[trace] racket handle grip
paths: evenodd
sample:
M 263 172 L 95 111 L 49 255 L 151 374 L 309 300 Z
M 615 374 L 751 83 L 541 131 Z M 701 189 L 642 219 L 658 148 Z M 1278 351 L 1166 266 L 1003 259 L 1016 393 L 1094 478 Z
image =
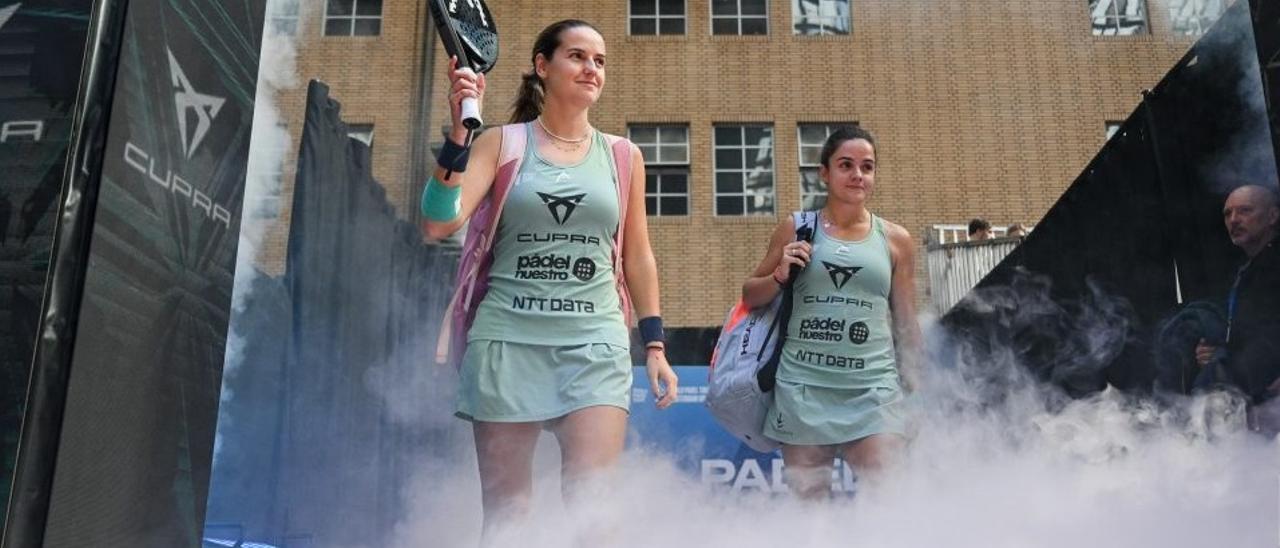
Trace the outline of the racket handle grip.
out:
M 467 97 L 462 99 L 461 108 L 461 113 L 463 126 L 468 129 L 473 130 L 477 129 L 483 124 L 477 100 L 472 97 Z

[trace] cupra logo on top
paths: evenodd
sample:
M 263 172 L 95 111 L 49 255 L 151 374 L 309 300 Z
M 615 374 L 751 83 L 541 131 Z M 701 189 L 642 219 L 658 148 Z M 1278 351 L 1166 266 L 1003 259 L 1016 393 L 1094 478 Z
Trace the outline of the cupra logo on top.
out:
M 576 208 L 582 201 L 586 197 L 586 193 L 568 196 L 558 196 L 540 192 L 536 192 L 548 209 L 558 225 L 564 225 L 569 219 Z
M 185 157 L 190 158 L 210 130 L 213 119 L 217 116 L 225 102 L 225 98 L 200 93 L 195 91 L 172 52 L 166 48 L 170 63 L 171 81 L 176 90 L 174 96 Z M 195 112 L 196 124 L 193 130 L 188 129 L 188 109 Z

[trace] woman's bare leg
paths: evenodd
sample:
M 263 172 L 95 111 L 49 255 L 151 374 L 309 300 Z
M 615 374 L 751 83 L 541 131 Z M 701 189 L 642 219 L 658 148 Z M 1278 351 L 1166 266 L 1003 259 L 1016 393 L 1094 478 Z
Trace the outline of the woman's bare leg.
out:
M 830 498 L 835 447 L 827 445 L 783 445 L 782 452 L 785 468 L 785 478 L 791 492 L 799 499 L 809 501 L 822 501 Z
M 844 460 L 856 473 L 860 487 L 876 485 L 881 479 L 885 470 L 897 457 L 905 446 L 905 439 L 895 434 L 876 434 L 855 441 L 844 444 L 840 447 L 841 456 Z
M 562 492 L 566 506 L 573 512 L 587 512 L 585 524 L 576 542 L 578 546 L 609 546 L 617 543 L 617 519 L 611 515 L 617 507 L 607 500 L 610 489 L 615 486 L 615 467 L 624 449 L 628 413 L 619 407 L 600 405 L 577 410 L 555 422 L 552 429 L 560 445 L 562 456 Z
M 491 535 L 496 527 L 521 519 L 528 514 L 532 490 L 532 462 L 534 450 L 541 428 L 541 423 L 501 423 L 477 421 L 473 423 L 473 428 L 482 494 L 483 518 L 483 529 L 482 538 Z

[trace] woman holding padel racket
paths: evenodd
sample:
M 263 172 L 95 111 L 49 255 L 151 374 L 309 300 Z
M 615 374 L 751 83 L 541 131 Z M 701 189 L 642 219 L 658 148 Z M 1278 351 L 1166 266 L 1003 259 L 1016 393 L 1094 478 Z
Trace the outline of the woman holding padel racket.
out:
M 812 501 L 830 497 L 833 460 L 838 453 L 858 474 L 860 486 L 875 478 L 901 446 L 908 426 L 903 403 L 905 395 L 916 388 L 921 339 L 914 304 L 914 245 L 907 230 L 871 213 L 867 207 L 875 186 L 876 152 L 873 135 L 858 126 L 834 131 L 821 149 L 819 174 L 827 187 L 826 205 L 819 211 L 811 243 L 797 240 L 795 222 L 790 215 L 775 229 L 765 257 L 743 286 L 743 302 L 750 307 L 766 306 L 790 283 L 792 289 L 791 312 L 776 375 L 773 402 L 766 416 L 763 435 L 782 443 L 786 480 L 793 494 Z
M 644 168 L 639 149 L 628 141 L 599 132 L 590 124 L 589 111 L 599 98 L 605 82 L 606 52 L 602 35 L 587 22 L 566 19 L 543 29 L 533 46 L 531 71 L 524 76 L 510 124 L 480 133 L 469 150 L 463 100 L 483 101 L 486 79 L 451 59 L 449 99 L 454 124 L 423 195 L 424 231 L 435 240 L 455 232 L 470 218 L 455 303 L 451 305 L 452 333 L 442 333 L 442 358 L 459 364 L 461 377 L 457 415 L 472 421 L 482 489 L 485 531 L 527 513 L 532 489 L 532 455 L 541 430 L 553 432 L 562 451 L 562 491 L 569 504 L 587 499 L 623 451 L 632 382 L 628 317 L 633 307 L 646 348 L 647 372 L 657 407 L 666 408 L 676 400 L 676 375 L 665 359 L 656 265 L 649 244 L 644 197 Z M 473 287 L 479 287 L 484 296 L 475 299 Z M 450 336 L 462 344 L 448 345 Z

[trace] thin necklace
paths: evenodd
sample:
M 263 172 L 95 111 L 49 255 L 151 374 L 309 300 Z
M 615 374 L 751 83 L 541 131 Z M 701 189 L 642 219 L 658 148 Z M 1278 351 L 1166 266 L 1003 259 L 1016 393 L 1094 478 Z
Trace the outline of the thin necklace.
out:
M 562 137 L 550 131 L 545 124 L 540 116 L 536 118 L 536 119 L 542 130 L 549 136 L 562 142 L 574 144 L 581 143 L 588 139 L 591 135 L 592 128 L 589 126 L 586 134 L 580 138 L 572 139 Z
M 819 211 L 819 217 L 822 222 L 823 228 L 831 228 L 832 222 L 824 207 L 824 209 Z
M 818 216 L 822 223 L 823 228 L 831 228 L 834 223 L 831 219 L 825 208 L 818 211 Z

